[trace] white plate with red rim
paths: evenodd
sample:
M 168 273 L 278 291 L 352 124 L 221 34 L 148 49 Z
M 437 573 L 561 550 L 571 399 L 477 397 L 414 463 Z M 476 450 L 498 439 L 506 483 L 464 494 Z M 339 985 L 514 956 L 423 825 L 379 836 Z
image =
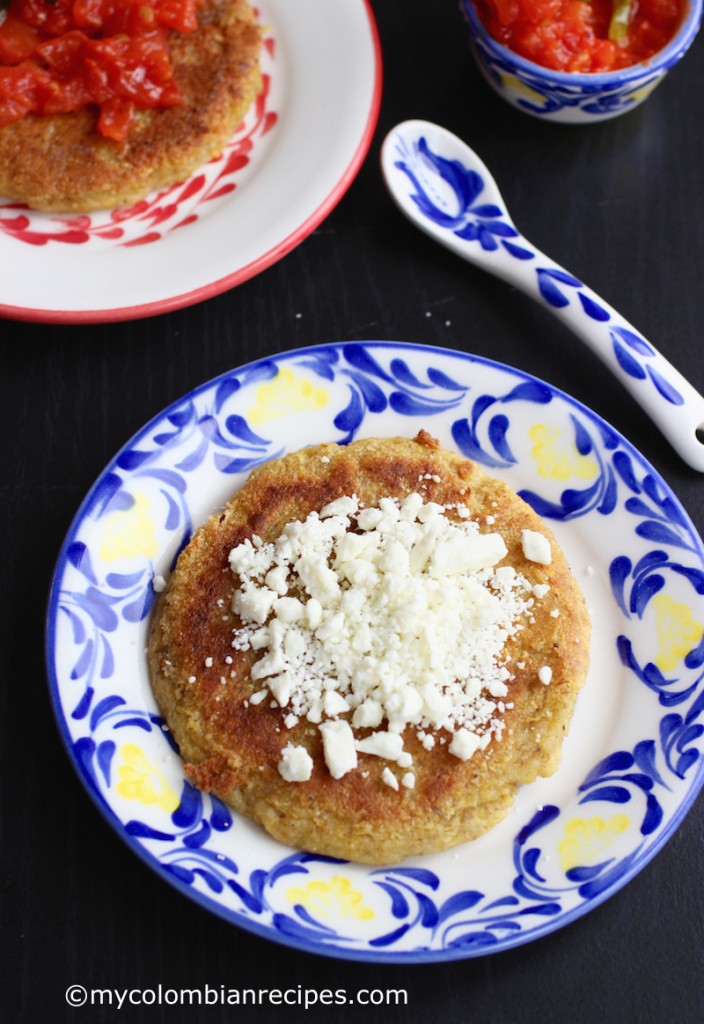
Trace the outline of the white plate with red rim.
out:
M 46 648 L 52 700 L 68 752 L 89 793 L 122 838 L 158 874 L 203 907 L 259 935 L 303 950 L 350 959 L 392 962 L 453 960 L 504 950 L 546 935 L 596 907 L 638 873 L 672 835 L 704 783 L 704 548 L 690 520 L 664 481 L 629 443 L 595 414 L 548 384 L 509 367 L 458 352 L 392 342 L 360 342 L 313 347 L 285 353 L 235 369 L 187 394 L 144 427 L 114 458 L 89 493 L 62 547 L 50 598 Z M 188 783 L 152 695 L 145 652 L 154 576 L 167 576 L 177 552 L 199 525 L 222 507 L 256 465 L 309 444 L 373 436 L 414 436 L 420 426 L 509 483 L 548 519 L 585 594 L 593 626 L 590 674 L 581 692 L 557 774 L 522 788 L 508 817 L 482 838 L 440 854 L 418 857 L 392 867 L 345 863 L 287 848 Z
M 133 207 L 78 216 L 41 213 L 0 199 L 0 316 L 28 321 L 83 323 L 136 319 L 181 308 L 219 294 L 261 272 L 305 239 L 334 207 L 353 180 L 367 152 L 377 120 L 381 94 L 381 54 L 369 0 L 264 0 L 256 6 L 266 36 L 261 63 L 265 88 L 223 154 L 183 182 L 151 195 Z

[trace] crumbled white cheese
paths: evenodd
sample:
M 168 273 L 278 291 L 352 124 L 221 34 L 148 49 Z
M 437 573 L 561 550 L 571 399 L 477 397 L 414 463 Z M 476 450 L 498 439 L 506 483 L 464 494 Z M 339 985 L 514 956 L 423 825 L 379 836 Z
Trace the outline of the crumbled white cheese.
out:
M 375 727 L 381 724 L 384 715 L 384 711 L 382 705 L 378 701 L 369 699 L 358 705 L 354 712 L 352 719 L 353 726 L 357 728 Z
M 536 531 L 523 529 L 521 533 L 522 550 L 526 558 L 533 562 L 546 565 L 551 563 L 551 549 L 549 540 L 546 536 Z
M 357 766 L 357 754 L 355 748 L 354 734 L 348 722 L 341 720 L 327 721 L 320 725 L 320 730 L 323 740 L 324 759 L 332 777 L 338 779 L 342 777 Z
M 395 790 L 398 791 L 399 787 L 399 781 L 389 767 L 385 767 L 382 774 L 382 780 L 386 785 Z
M 356 741 L 355 746 L 359 752 L 370 754 L 394 761 L 398 760 L 403 752 L 403 740 L 400 734 L 380 731 L 370 734 L 367 738 Z
M 407 772 L 402 776 L 401 783 L 403 786 L 409 789 L 413 789 L 415 785 L 415 776 L 413 772 Z
M 551 682 L 552 676 L 552 670 L 549 666 L 545 665 L 540 668 L 538 673 L 538 677 L 541 683 L 547 685 Z
M 232 549 L 228 562 L 240 580 L 231 605 L 243 624 L 233 631 L 233 649 L 262 651 L 250 674 L 268 688 L 250 697 L 252 705 L 261 702 L 266 691 L 286 713 L 285 721 L 302 718 L 320 727 L 326 764 L 335 779 L 357 766 L 357 750 L 397 762 L 403 752 L 402 733 L 411 726 L 428 750 L 435 744 L 434 730 L 452 731 L 451 752 L 466 760 L 477 747 L 501 736 L 504 725 L 498 699 L 506 696 L 511 679 L 504 648 L 507 640 L 522 628 L 537 595 L 512 566 L 500 565 L 508 550 L 499 533 L 482 533 L 478 524 L 465 517 L 451 518 L 446 508 L 415 493 L 402 500 L 382 498 L 376 507 L 361 508 L 356 496 L 338 498 L 304 520 L 288 523 L 274 542 L 265 544 L 257 536 Z M 356 742 L 351 728 L 377 730 L 385 719 L 387 727 Z
M 467 535 L 455 534 L 447 539 L 437 540 L 430 563 L 430 574 L 437 577 L 452 574 L 458 574 L 476 571 L 494 566 L 506 556 L 507 549 L 502 537 L 498 534 L 485 534 L 476 533 Z
M 282 597 L 287 593 L 288 587 L 287 581 L 288 573 L 287 567 L 283 565 L 277 565 L 266 574 L 265 581 L 266 587 Z
M 278 596 L 277 592 L 266 588 L 258 588 L 250 587 L 236 592 L 233 604 L 233 611 L 245 621 L 254 622 L 261 624 L 265 622 Z
M 288 782 L 300 782 L 309 780 L 312 774 L 313 766 L 313 760 L 305 747 L 290 744 L 282 749 L 278 770 L 281 776 Z
M 320 519 L 324 519 L 333 516 L 347 516 L 357 511 L 358 507 L 358 503 L 356 497 L 352 496 L 344 496 L 331 502 L 322 509 L 320 513 Z
M 300 600 L 294 597 L 289 597 L 283 596 L 274 602 L 273 607 L 276 617 L 286 623 L 290 623 L 298 621 L 305 616 L 305 607 Z
M 166 582 L 165 578 L 161 575 L 154 575 L 152 582 L 152 586 L 155 593 L 160 593 L 164 590 L 166 586 Z
M 331 718 L 349 712 L 350 708 L 344 696 L 335 690 L 326 690 L 323 700 L 323 709 L 326 715 Z
M 480 746 L 480 738 L 476 733 L 471 732 L 464 728 L 460 728 L 453 736 L 452 740 L 448 749 L 450 753 L 464 761 L 469 760 Z

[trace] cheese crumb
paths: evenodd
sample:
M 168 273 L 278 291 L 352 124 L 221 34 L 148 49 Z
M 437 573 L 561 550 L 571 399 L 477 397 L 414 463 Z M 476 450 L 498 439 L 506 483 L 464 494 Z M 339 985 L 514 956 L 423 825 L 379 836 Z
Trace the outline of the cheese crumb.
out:
M 403 752 L 403 741 L 401 735 L 380 731 L 372 734 L 363 740 L 357 740 L 355 744 L 356 748 L 359 752 L 372 754 L 389 760 L 396 761 L 400 758 Z
M 450 753 L 464 761 L 469 760 L 480 746 L 480 737 L 475 733 L 470 732 L 466 729 L 462 728 L 455 733 L 448 749 Z
M 361 728 L 369 727 L 373 728 L 381 724 L 384 713 L 382 705 L 378 701 L 369 699 L 358 705 L 353 714 L 352 723 L 354 727 Z
M 281 752 L 281 759 L 278 765 L 279 774 L 288 782 L 300 782 L 309 780 L 312 774 L 313 766 L 313 760 L 304 746 L 296 746 L 289 744 Z
M 537 563 L 546 565 L 551 563 L 551 552 L 550 543 L 547 537 L 538 532 L 525 529 L 521 531 L 521 540 L 523 553 L 528 560 Z
M 398 780 L 392 771 L 387 767 L 385 767 L 382 774 L 382 781 L 391 788 L 397 791 L 399 790 L 399 784 Z
M 545 665 L 540 668 L 538 673 L 538 677 L 541 683 L 547 685 L 551 682 L 553 673 L 551 667 Z
M 350 726 L 345 720 L 327 721 L 319 726 L 322 737 L 325 762 L 333 778 L 338 779 L 342 777 L 357 766 L 357 754 L 355 748 L 354 735 Z

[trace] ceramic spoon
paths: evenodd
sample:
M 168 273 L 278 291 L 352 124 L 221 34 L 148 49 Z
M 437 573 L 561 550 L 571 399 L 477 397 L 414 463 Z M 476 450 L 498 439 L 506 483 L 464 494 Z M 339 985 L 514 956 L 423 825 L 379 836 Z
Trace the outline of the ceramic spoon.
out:
M 598 355 L 652 419 L 687 464 L 704 473 L 704 445 L 698 436 L 704 436 L 704 398 L 638 331 L 589 288 L 534 247 L 514 226 L 497 186 L 484 164 L 464 142 L 438 125 L 414 119 L 398 125 L 386 136 L 381 153 L 382 170 L 388 189 L 403 213 L 427 234 L 463 258 L 500 277 L 548 307 Z

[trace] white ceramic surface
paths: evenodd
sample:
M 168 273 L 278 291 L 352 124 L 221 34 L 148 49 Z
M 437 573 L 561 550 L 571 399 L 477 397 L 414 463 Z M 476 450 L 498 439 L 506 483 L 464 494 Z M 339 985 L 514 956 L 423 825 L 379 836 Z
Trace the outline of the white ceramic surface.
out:
M 345 193 L 367 152 L 376 123 L 381 91 L 381 56 L 369 0 L 262 0 L 258 10 L 266 33 L 262 62 L 265 90 L 222 155 L 181 184 L 154 194 L 132 208 L 80 216 L 43 214 L 0 201 L 0 316 L 48 322 L 91 322 L 139 318 L 192 304 L 238 285 L 278 260 L 311 233 Z
M 207 909 L 256 934 L 300 949 L 344 958 L 393 962 L 450 960 L 498 951 L 538 938 L 590 911 L 642 869 L 673 833 L 704 782 L 704 550 L 692 524 L 668 487 L 633 447 L 600 418 L 564 394 L 522 372 L 458 352 L 390 342 L 364 342 L 315 347 L 286 353 L 233 370 L 187 394 L 143 428 L 111 461 L 86 498 L 61 550 L 50 598 L 46 650 L 52 700 L 66 748 L 91 797 L 124 841 L 160 876 Z M 155 575 L 167 576 L 175 556 L 192 532 L 239 488 L 251 468 L 279 454 L 324 440 L 342 443 L 361 436 L 412 436 L 422 427 L 507 481 L 549 521 L 584 592 L 593 623 L 592 662 L 564 748 L 562 765 L 554 776 L 523 788 L 506 820 L 481 839 L 441 854 L 416 858 L 394 867 L 353 865 L 286 848 L 185 781 L 182 763 L 165 730 L 150 688 L 145 650 Z M 91 831 L 89 809 L 81 830 Z

